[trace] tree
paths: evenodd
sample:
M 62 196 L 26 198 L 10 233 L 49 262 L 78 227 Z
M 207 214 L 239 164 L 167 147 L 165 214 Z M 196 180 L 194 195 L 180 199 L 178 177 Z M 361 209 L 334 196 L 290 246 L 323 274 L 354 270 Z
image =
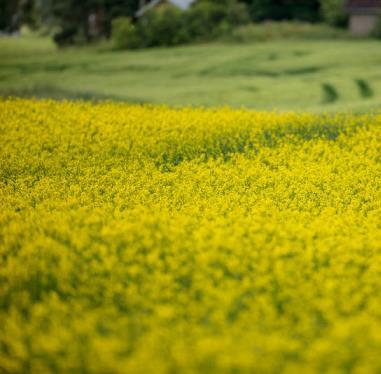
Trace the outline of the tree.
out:
M 333 26 L 346 26 L 348 21 L 348 16 L 344 10 L 344 6 L 345 0 L 321 0 L 321 13 L 324 20 L 329 24 Z
M 242 0 L 248 5 L 251 16 L 254 21 L 261 21 L 270 19 L 275 20 L 294 19 L 306 21 L 317 21 L 319 18 L 319 0 L 276 0 L 278 1 L 270 0 Z
M 31 23 L 32 19 L 33 0 L 0 0 L 0 30 L 8 32 L 12 32 L 17 31 L 20 27 L 22 23 Z
M 54 0 L 52 3 L 51 11 L 60 28 L 60 32 L 55 35 L 55 40 L 59 45 L 63 45 L 73 43 L 80 34 L 85 41 L 90 41 L 95 35 L 91 31 L 91 22 L 95 22 L 98 28 L 96 36 L 104 36 L 109 37 L 111 32 L 111 24 L 113 19 L 119 17 L 133 17 L 138 7 L 138 0 L 81 0 L 80 2 L 76 0 Z

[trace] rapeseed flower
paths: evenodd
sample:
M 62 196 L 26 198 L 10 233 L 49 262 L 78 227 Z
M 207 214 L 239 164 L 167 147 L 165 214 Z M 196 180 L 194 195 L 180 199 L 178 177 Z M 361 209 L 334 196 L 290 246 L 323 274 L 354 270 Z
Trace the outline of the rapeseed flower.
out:
M 10 99 L 0 101 L 0 322 L 0 372 L 111 372 L 115 373 L 222 372 L 381 372 L 381 115 L 341 115 L 329 116 L 294 113 L 265 113 L 228 109 L 172 109 L 161 106 L 143 106 L 108 103 L 65 102 Z

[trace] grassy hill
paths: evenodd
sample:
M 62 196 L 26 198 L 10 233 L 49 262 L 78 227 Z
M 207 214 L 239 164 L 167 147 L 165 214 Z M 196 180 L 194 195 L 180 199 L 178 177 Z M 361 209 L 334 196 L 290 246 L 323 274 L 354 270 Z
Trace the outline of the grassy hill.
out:
M 165 103 L 171 105 L 222 106 L 245 107 L 266 110 L 272 109 L 285 110 L 303 110 L 319 112 L 350 111 L 359 112 L 381 107 L 381 43 L 369 40 L 295 41 L 284 40 L 246 44 L 215 44 L 135 51 L 115 52 L 105 48 L 92 48 L 57 50 L 48 39 L 25 38 L 0 38 L 0 94 L 62 98 L 112 99 L 133 102 Z

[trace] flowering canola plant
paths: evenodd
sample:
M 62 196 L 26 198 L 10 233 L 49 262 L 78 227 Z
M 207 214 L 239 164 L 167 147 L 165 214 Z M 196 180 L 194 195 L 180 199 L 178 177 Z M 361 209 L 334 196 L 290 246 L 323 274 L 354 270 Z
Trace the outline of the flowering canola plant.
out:
M 381 368 L 381 115 L 321 115 L 288 113 L 282 114 L 225 109 L 172 109 L 160 106 L 135 106 L 113 103 L 66 102 L 7 99 L 0 102 L 0 372 L 148 373 L 327 372 L 377 373 Z

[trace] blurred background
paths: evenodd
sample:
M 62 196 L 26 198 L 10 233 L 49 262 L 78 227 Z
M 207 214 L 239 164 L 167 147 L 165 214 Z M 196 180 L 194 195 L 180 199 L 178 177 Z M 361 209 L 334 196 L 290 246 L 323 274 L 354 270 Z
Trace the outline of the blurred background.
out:
M 347 111 L 362 112 L 381 108 L 381 0 L 82 0 L 0 0 L 0 97 L 15 96 L 63 99 L 113 100 L 134 103 L 154 103 L 175 106 L 193 105 L 218 107 L 222 106 L 243 107 L 263 110 L 331 112 Z

